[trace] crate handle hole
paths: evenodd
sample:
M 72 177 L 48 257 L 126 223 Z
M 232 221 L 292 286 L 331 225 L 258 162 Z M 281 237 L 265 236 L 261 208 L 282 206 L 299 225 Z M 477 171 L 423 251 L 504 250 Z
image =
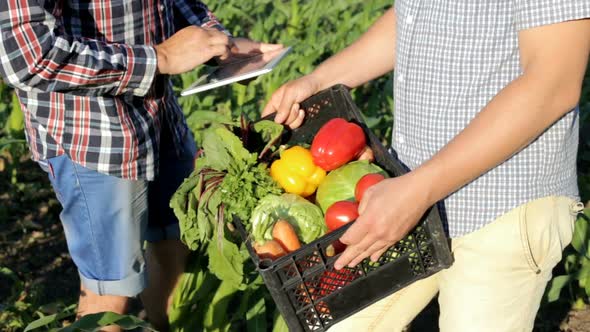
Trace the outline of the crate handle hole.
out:
M 268 259 L 264 259 L 260 261 L 259 260 L 258 268 L 261 270 L 266 270 L 272 267 L 273 260 L 272 262 L 272 260 L 267 258 Z

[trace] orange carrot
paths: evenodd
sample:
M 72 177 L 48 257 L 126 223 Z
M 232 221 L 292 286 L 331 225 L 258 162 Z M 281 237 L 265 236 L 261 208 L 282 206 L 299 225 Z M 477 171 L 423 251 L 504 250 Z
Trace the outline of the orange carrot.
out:
M 259 257 L 263 259 L 267 258 L 271 259 L 275 259 L 279 257 L 283 256 L 287 253 L 282 246 L 276 240 L 271 240 L 266 242 L 262 245 L 254 244 L 254 248 Z
M 273 239 L 277 241 L 287 252 L 292 252 L 300 248 L 301 246 L 300 242 L 293 228 L 290 223 L 284 220 L 278 220 L 275 224 L 273 228 L 272 233 Z

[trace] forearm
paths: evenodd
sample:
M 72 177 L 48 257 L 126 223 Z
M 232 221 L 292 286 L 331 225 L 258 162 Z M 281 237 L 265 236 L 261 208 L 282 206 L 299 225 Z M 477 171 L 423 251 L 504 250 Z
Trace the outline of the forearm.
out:
M 568 85 L 562 87 L 544 83 L 542 78 L 524 75 L 511 83 L 496 96 L 472 121 L 466 128 L 433 157 L 413 172 L 414 177 L 428 188 L 428 203 L 434 204 L 509 158 L 532 142 L 547 128 L 575 106 L 579 97 L 579 88 Z
M 26 60 L 26 66 L 20 67 L 12 77 L 8 76 L 7 80 L 18 89 L 58 92 L 94 96 L 131 94 L 139 96 L 145 96 L 151 86 L 156 73 L 157 61 L 155 50 L 151 47 L 140 45 L 114 45 L 92 40 L 79 40 L 61 37 L 57 37 L 51 43 L 49 39 L 45 39 L 45 45 L 41 44 L 47 51 L 42 53 L 30 52 L 36 56 Z
M 174 13 L 175 23 L 175 30 L 178 31 L 183 28 L 191 25 L 209 28 L 214 28 L 225 33 L 225 34 L 230 35 L 229 31 L 219 22 L 213 13 L 209 10 L 208 6 L 201 1 L 185 0 L 175 0 L 174 5 L 175 9 Z
M 352 44 L 324 62 L 311 74 L 319 84 L 319 89 L 321 90 L 337 84 L 343 84 L 352 88 L 356 87 L 380 76 L 392 71 L 394 67 L 395 58 L 396 18 L 394 9 L 391 8 L 371 26 L 371 28 Z
M 152 47 L 139 45 L 112 44 L 95 40 L 69 37 L 65 35 L 57 35 L 55 26 L 59 24 L 58 20 L 36 1 L 28 0 L 14 0 L 10 8 L 6 3 L 0 3 L 0 31 L 3 35 L 0 39 L 0 73 L 12 86 L 25 91 L 50 91 L 86 95 L 114 95 L 128 93 L 143 95 L 147 93 L 155 74 L 156 64 L 156 54 Z M 29 13 L 27 17 L 18 13 Z
M 582 83 L 590 52 L 590 20 L 578 20 L 524 30 L 519 33 L 520 58 L 523 74 L 509 84 L 493 98 L 483 110 L 472 120 L 470 124 L 430 160 L 411 173 L 429 189 L 427 194 L 429 203 L 434 204 L 509 158 L 532 142 L 554 123 L 577 105 L 580 97 Z M 436 182 L 436 186 L 428 185 Z

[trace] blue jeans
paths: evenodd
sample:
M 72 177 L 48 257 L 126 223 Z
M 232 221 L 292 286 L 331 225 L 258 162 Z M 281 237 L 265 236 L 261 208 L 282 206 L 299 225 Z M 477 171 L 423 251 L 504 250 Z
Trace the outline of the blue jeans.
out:
M 181 183 L 193 171 L 196 148 L 192 136 L 189 132 L 184 142 L 187 153 L 181 157 L 177 156 L 169 140 L 164 139 L 160 150 L 159 175 L 154 182 L 127 180 L 103 174 L 76 164 L 66 154 L 39 162 L 40 166 L 47 172 L 58 199 L 63 207 L 60 217 L 64 230 L 70 254 L 79 271 L 81 281 L 85 287 L 100 295 L 116 295 L 132 297 L 140 293 L 146 286 L 147 280 L 143 249 L 144 240 L 155 242 L 167 239 L 179 239 L 179 231 L 178 222 L 169 206 L 170 198 Z

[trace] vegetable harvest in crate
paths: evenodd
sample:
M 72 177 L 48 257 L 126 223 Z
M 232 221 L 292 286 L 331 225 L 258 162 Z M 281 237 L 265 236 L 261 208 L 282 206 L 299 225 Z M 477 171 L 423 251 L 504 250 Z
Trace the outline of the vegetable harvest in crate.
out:
M 437 207 L 431 207 L 411 232 L 387 250 L 376 263 L 366 259 L 356 266 L 335 270 L 334 263 L 346 246 L 338 240 L 358 215 L 358 203 L 369 188 L 391 176 L 399 176 L 408 172 L 393 151 L 388 151 L 363 123 L 361 114 L 354 104 L 346 87 L 339 85 L 322 91 L 302 102 L 300 107 L 307 112 L 305 123 L 293 131 L 267 120 L 250 123 L 244 120 L 209 126 L 202 134 L 202 150 L 195 162 L 195 170 L 177 190 L 170 203 L 180 221 L 181 238 L 201 259 L 199 274 L 186 282 L 198 285 L 196 303 L 184 303 L 180 295 L 174 305 L 196 307 L 189 320 L 195 323 L 185 330 L 226 331 L 306 331 L 321 332 L 365 307 L 417 280 L 423 279 L 451 265 L 452 259 Z
M 356 183 L 362 176 L 372 173 L 386 174 L 378 167 L 367 161 L 355 161 L 365 149 L 365 137 L 360 127 L 343 119 L 335 119 L 321 129 L 309 148 L 308 144 L 289 146 L 280 145 L 281 137 L 284 132 L 284 126 L 265 120 L 250 124 L 243 117 L 239 123 L 213 126 L 204 131 L 202 148 L 195 162 L 195 170 L 178 189 L 171 201 L 171 205 L 180 222 L 181 240 L 192 250 L 205 253 L 209 256 L 208 270 L 226 285 L 226 293 L 249 291 L 253 293 L 258 292 L 260 299 L 264 298 L 258 290 L 262 283 L 253 263 L 248 258 L 248 253 L 235 229 L 233 222 L 240 221 L 248 232 L 251 243 L 260 259 L 276 259 L 296 250 L 335 229 L 334 219 L 340 227 L 355 218 L 348 218 L 345 222 L 337 206 L 347 200 L 354 206 Z M 335 204 L 336 211 L 329 214 L 331 219 L 326 220 L 324 216 L 325 204 Z M 342 143 L 342 136 L 350 137 Z M 235 300 L 241 302 L 239 293 Z M 326 169 L 332 171 L 326 176 Z
M 337 201 L 354 201 L 356 184 L 362 176 L 372 173 L 384 178 L 382 169 L 367 161 L 354 161 L 365 149 L 365 137 L 359 126 L 339 118 L 326 124 L 319 132 L 310 149 L 302 145 L 288 146 L 278 146 L 284 130 L 283 126 L 267 120 L 251 123 L 242 118 L 239 125 L 218 125 L 205 130 L 203 136 L 203 147 L 195 162 L 195 171 L 181 185 L 170 203 L 180 221 L 181 239 L 190 249 L 195 250 L 213 244 L 223 252 L 223 245 L 229 243 L 240 244 L 238 237 L 233 235 L 235 218 L 239 219 L 250 233 L 255 246 L 262 248 L 268 241 L 309 243 L 325 234 L 328 228 L 324 219 L 323 210 Z M 261 143 L 259 151 L 252 151 L 248 149 L 250 139 Z M 297 246 L 282 246 L 285 252 L 295 251 Z M 323 168 L 333 170 L 328 176 Z M 350 138 L 343 142 L 342 135 Z M 295 236 L 292 242 L 285 239 Z M 316 189 L 319 197 L 315 197 Z

